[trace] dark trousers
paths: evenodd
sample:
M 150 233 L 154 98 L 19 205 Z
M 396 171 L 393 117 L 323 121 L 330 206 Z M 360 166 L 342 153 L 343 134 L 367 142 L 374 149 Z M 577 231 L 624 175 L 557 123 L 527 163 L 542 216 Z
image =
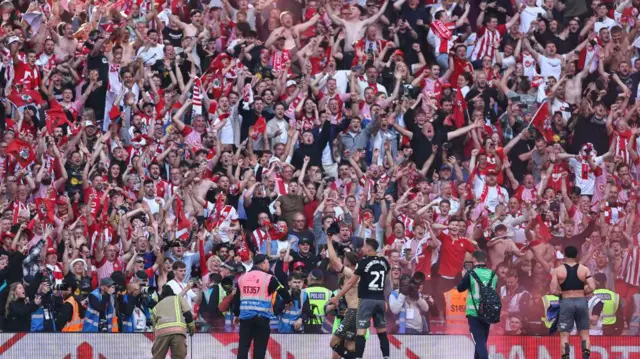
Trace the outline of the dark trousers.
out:
M 475 345 L 475 350 L 474 359 L 487 359 L 490 357 L 488 355 L 487 344 L 490 328 L 490 324 L 485 323 L 479 320 L 478 318 L 469 316 L 467 317 L 469 325 L 471 335 Z
M 248 359 L 249 349 L 253 340 L 254 347 L 253 354 L 253 359 L 264 359 L 266 355 L 267 346 L 270 334 L 270 321 L 266 318 L 256 316 L 250 319 L 240 320 L 239 337 L 239 343 L 237 359 Z

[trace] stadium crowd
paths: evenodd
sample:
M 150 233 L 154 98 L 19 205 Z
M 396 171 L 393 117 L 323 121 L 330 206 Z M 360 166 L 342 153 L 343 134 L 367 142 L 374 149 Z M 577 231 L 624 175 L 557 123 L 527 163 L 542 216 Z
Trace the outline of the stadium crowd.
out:
M 466 293 L 458 294 L 454 287 L 471 264 L 470 254 L 478 247 L 487 251 L 503 302 L 503 321 L 492 330 L 504 335 L 547 334 L 546 308 L 559 298 L 549 295 L 550 269 L 563 261 L 562 248 L 570 243 L 581 249 L 580 262 L 590 267 L 598 286 L 590 312 L 593 335 L 637 335 L 640 329 L 639 160 L 640 74 L 638 0 L 486 0 L 323 1 L 319 0 L 117 0 L 5 0 L 0 3 L 0 99 L 0 331 L 135 332 L 150 331 L 150 312 L 157 300 L 157 290 L 166 284 L 188 300 L 202 331 L 234 332 L 234 283 L 259 253 L 268 256 L 272 272 L 295 298 L 286 308 L 273 296 L 273 333 L 327 333 L 345 307 L 325 305 L 341 284 L 341 266 L 355 267 L 366 239 L 376 239 L 390 264 L 387 319 L 390 334 L 466 333 Z

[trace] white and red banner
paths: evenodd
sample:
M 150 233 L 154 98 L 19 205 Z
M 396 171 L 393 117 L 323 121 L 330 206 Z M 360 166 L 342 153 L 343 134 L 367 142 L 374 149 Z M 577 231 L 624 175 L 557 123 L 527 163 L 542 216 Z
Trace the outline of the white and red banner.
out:
M 22 358 L 73 359 L 136 359 L 151 358 L 152 334 L 82 334 L 60 333 L 56 334 L 0 333 L 0 357 L 5 359 Z M 464 358 L 473 358 L 473 343 L 470 337 L 449 335 L 398 335 L 389 337 L 391 345 L 391 357 L 412 359 L 427 358 L 441 359 Z M 553 359 L 560 358 L 559 337 L 507 336 L 500 337 L 494 336 L 489 339 L 489 358 L 494 359 Z M 318 359 L 331 358 L 331 350 L 329 346 L 330 335 L 280 334 L 272 334 L 268 349 L 267 359 L 299 359 L 314 358 Z M 238 334 L 209 334 L 203 333 L 193 336 L 193 348 L 188 348 L 188 359 L 229 359 L 236 358 L 238 346 Z M 640 337 L 592 337 L 591 359 L 640 359 Z M 377 336 L 372 335 L 366 346 L 365 358 L 381 358 Z M 571 337 L 572 352 L 571 359 L 580 358 L 580 345 L 578 337 Z M 186 345 L 191 345 L 189 337 Z

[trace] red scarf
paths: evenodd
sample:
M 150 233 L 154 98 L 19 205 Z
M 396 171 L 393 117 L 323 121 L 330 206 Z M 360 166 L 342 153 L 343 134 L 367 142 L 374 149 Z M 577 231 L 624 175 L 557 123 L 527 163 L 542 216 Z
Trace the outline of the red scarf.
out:
M 430 28 L 441 41 L 439 46 L 438 53 L 447 53 L 449 50 L 449 41 L 452 37 L 452 33 L 447 24 L 440 20 L 436 20 L 431 23 Z

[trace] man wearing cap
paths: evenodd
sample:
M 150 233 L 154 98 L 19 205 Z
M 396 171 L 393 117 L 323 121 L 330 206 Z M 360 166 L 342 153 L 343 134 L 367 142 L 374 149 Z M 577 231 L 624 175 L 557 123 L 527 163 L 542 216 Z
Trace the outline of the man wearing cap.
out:
M 239 334 L 239 340 L 238 359 L 249 359 L 248 352 L 253 341 L 254 345 L 253 358 L 265 358 L 270 332 L 270 320 L 273 316 L 272 301 L 273 294 L 277 292 L 286 308 L 292 300 L 289 293 L 269 271 L 269 262 L 267 256 L 263 254 L 258 254 L 253 259 L 253 269 L 242 276 L 238 281 L 236 293 L 233 300 L 234 315 L 239 318 L 240 325 Z
M 497 171 L 494 169 L 489 169 L 484 177 L 477 172 L 472 175 L 473 191 L 477 201 L 484 203 L 487 209 L 493 213 L 497 205 L 501 203 L 507 203 L 509 199 L 509 195 L 506 189 L 497 184 Z
M 56 317 L 56 328 L 61 328 L 61 332 L 82 332 L 83 326 L 83 318 L 85 315 L 85 307 L 79 303 L 78 298 L 75 297 L 74 293 L 77 288 L 77 282 L 72 278 L 67 278 L 62 283 L 62 288 L 60 289 L 64 302 Z
M 266 133 L 267 138 L 270 140 L 271 146 L 271 150 L 273 150 L 276 144 L 287 144 L 287 138 L 289 125 L 288 121 L 284 118 L 285 112 L 285 105 L 282 103 L 277 103 L 274 108 L 275 110 L 275 117 L 267 122 Z
M 310 318 L 305 327 L 305 333 L 315 333 L 319 334 L 324 333 L 331 333 L 332 323 L 325 322 L 325 307 L 332 295 L 332 292 L 328 289 L 324 287 L 324 273 L 319 268 L 311 270 L 307 279 L 308 281 L 308 286 L 303 291 L 309 299 L 310 309 L 313 315 Z
M 115 315 L 115 296 L 116 288 L 114 280 L 109 277 L 105 277 L 100 282 L 100 287 L 91 292 L 89 296 L 89 301 L 84 320 L 82 332 L 99 332 L 103 331 L 110 332 L 118 332 L 117 319 Z
M 302 237 L 297 244 L 298 248 L 298 252 L 292 250 L 291 255 L 294 261 L 301 261 L 304 265 L 304 273 L 308 273 L 317 267 L 317 263 L 319 262 L 318 256 L 310 249 L 313 247 L 313 239 L 308 237 Z

